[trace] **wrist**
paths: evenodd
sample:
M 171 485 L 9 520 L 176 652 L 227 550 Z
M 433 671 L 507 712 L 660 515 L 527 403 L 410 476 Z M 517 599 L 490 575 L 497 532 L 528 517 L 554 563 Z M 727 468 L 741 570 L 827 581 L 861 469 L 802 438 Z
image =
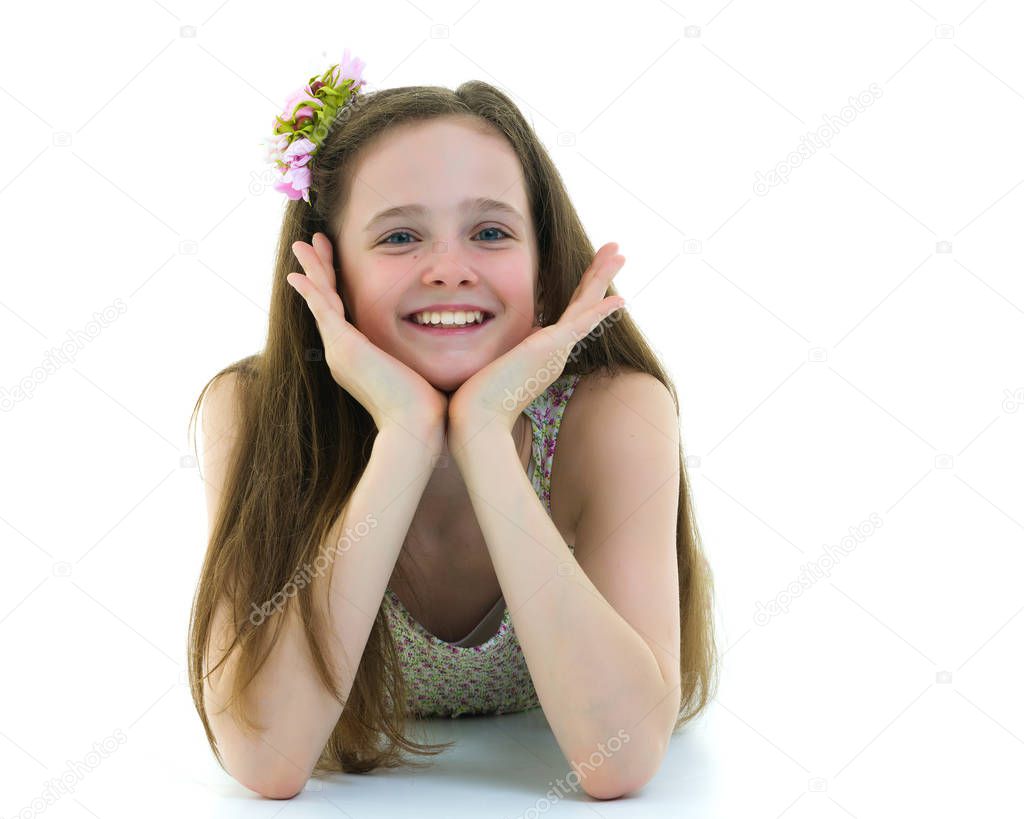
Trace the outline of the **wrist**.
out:
M 499 448 L 505 446 L 516 448 L 512 433 L 492 421 L 488 422 L 457 424 L 449 424 L 447 441 L 450 455 L 455 462 L 475 457 L 482 452 L 485 459 L 496 454 Z
M 399 441 L 407 450 L 410 457 L 421 457 L 428 459 L 439 457 L 443 449 L 445 433 L 443 420 L 439 422 L 428 419 L 391 419 L 378 429 L 378 436 Z

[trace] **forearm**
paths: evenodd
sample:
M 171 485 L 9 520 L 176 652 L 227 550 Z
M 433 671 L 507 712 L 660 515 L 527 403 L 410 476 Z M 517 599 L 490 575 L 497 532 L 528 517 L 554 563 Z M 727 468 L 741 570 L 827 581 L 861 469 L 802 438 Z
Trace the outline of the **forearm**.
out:
M 644 783 L 661 762 L 678 709 L 679 689 L 666 684 L 653 652 L 633 628 L 614 609 L 584 573 L 525 475 L 510 435 L 480 433 L 457 452 L 457 460 L 507 604 L 542 707 L 560 747 L 571 763 L 591 773 L 582 780 L 585 790 L 604 793 Z M 620 748 L 592 768 L 587 766 L 592 754 L 609 745 Z
M 378 432 L 367 466 L 325 540 L 321 560 L 306 568 L 315 605 L 324 613 L 325 630 L 321 636 L 326 660 L 347 700 L 380 603 L 433 467 L 434 445 L 425 445 L 419 435 L 389 428 Z M 243 784 L 266 795 L 281 797 L 302 789 L 342 712 L 342 706 L 319 680 L 293 599 L 281 612 L 269 614 L 259 628 L 273 628 L 272 617 L 283 617 L 280 637 L 246 693 L 255 720 L 266 727 L 256 738 L 242 732 L 226 715 L 210 719 L 229 772 Z M 209 703 L 216 706 L 217 696 L 212 696 Z M 222 682 L 217 690 L 227 690 Z
M 412 433 L 400 428 L 386 428 L 378 434 L 366 469 L 334 527 L 330 542 L 334 544 L 329 584 L 319 590 L 328 595 L 331 609 L 330 633 L 342 655 L 353 659 L 343 667 L 346 696 L 350 687 L 376 615 L 424 491 L 432 473 L 441 444 L 440 439 L 425 443 L 426 436 L 418 432 Z

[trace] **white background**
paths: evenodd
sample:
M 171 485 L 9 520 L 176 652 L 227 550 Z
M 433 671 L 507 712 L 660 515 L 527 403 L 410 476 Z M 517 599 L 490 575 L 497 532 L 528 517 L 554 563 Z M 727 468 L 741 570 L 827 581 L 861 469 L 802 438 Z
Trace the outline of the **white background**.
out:
M 1024 71 L 1021 6 L 1011 2 L 634 2 L 620 7 L 548 2 L 217 3 L 12 3 L 0 34 L 0 216 L 7 255 L 0 299 L 2 477 L 0 603 L 0 817 L 38 816 L 47 782 L 75 770 L 73 790 L 42 811 L 54 816 L 399 815 L 642 815 L 776 817 L 1020 816 L 1024 721 L 1020 692 L 1024 630 L 1024 479 L 1020 470 L 1024 421 L 1024 252 Z M 675 379 L 701 534 L 715 573 L 723 679 L 719 698 L 701 721 L 676 736 L 660 772 L 640 793 L 611 803 L 578 792 L 544 803 L 548 783 L 569 771 L 539 712 L 435 726 L 461 743 L 430 772 L 384 772 L 314 784 L 292 802 L 264 801 L 225 775 L 210 753 L 184 679 L 186 621 L 205 546 L 206 509 L 185 426 L 200 388 L 221 366 L 261 348 L 283 196 L 260 186 L 268 125 L 292 90 L 339 59 L 345 46 L 366 61 L 367 89 L 485 79 L 514 97 L 555 159 L 595 246 L 615 240 L 628 261 L 614 283 Z M 825 575 L 799 587 L 800 576 L 859 526 L 865 532 Z M 120 730 L 125 740 L 98 763 L 86 754 Z M 755 190 L 755 180 L 780 165 L 788 180 Z M 786 609 L 759 622 L 754 614 L 773 601 Z M 837 119 L 826 146 L 809 136 Z M 863 94 L 862 111 L 842 110 Z

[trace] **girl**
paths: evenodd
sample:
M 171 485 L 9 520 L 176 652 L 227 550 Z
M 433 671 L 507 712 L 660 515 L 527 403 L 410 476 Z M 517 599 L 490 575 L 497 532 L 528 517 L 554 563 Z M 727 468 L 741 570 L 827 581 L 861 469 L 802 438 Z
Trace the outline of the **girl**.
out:
M 202 388 L 189 427 L 203 404 L 204 454 L 210 533 L 189 626 L 189 674 L 193 699 L 218 762 L 238 781 L 270 798 L 291 798 L 314 774 L 414 764 L 401 753 L 435 754 L 447 747 L 410 741 L 406 718 L 510 713 L 541 706 L 559 744 L 591 796 L 608 799 L 638 788 L 657 771 L 671 733 L 698 715 L 712 698 L 717 681 L 710 572 L 700 546 L 678 434 L 678 401 L 668 376 L 608 285 L 624 261 L 613 242 L 595 254 L 546 149 L 510 99 L 485 82 L 362 92 L 361 63 L 346 58 L 293 96 L 275 125 L 272 161 L 285 173 L 276 187 L 289 197 L 279 242 L 265 349 L 222 369 Z M 600 766 L 586 765 L 599 746 L 614 749 Z

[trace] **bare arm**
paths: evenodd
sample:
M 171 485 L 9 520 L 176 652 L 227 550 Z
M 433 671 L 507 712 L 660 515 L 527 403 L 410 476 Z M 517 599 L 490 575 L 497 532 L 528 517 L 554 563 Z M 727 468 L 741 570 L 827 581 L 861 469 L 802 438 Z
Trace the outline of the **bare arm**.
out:
M 325 641 L 326 657 L 347 699 L 376 614 L 429 477 L 441 442 L 432 426 L 403 424 L 379 429 L 367 467 L 330 532 L 330 567 L 311 583 L 315 599 L 322 605 L 330 596 L 330 618 Z M 227 771 L 242 784 L 270 798 L 289 798 L 302 790 L 343 710 L 341 705 L 320 682 L 295 606 L 271 616 L 285 618 L 281 632 L 271 652 L 247 690 L 257 722 L 267 727 L 258 737 L 243 731 L 223 708 L 235 668 L 236 653 L 203 683 L 207 715 Z M 233 397 L 230 389 L 218 390 L 219 384 L 210 390 L 209 416 L 204 412 L 204 453 L 210 521 L 214 520 L 232 440 Z M 219 661 L 232 637 L 219 608 L 213 621 L 208 668 Z M 358 526 L 359 537 L 350 534 Z

